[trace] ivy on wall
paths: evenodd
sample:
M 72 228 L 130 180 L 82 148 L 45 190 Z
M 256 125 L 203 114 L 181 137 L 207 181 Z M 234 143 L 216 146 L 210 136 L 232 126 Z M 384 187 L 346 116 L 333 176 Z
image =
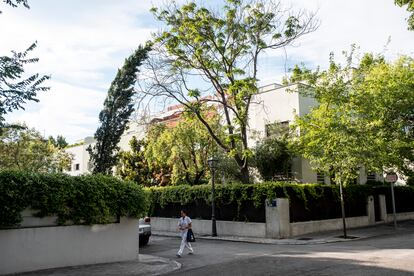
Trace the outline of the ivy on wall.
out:
M 0 227 L 17 226 L 22 220 L 21 213 L 25 208 L 30 208 L 36 211 L 35 215 L 40 217 L 54 215 L 58 217 L 57 223 L 62 225 L 67 223 L 82 224 L 100 224 L 111 223 L 118 216 L 128 216 L 138 218 L 146 213 L 149 205 L 148 194 L 136 183 L 119 180 L 113 177 L 98 175 L 70 176 L 62 174 L 53 174 L 33 173 L 17 171 L 0 171 Z
M 217 185 L 215 201 L 219 216 L 223 220 L 248 221 L 262 222 L 264 218 L 264 204 L 266 199 L 281 198 L 289 198 L 290 204 L 290 214 L 291 222 L 337 218 L 341 215 L 339 196 L 339 187 L 335 185 L 311 184 L 299 184 L 284 182 L 267 182 L 258 184 L 237 184 Z M 211 185 L 199 185 L 195 186 L 183 185 L 181 186 L 157 187 L 147 188 L 151 203 L 149 215 L 171 217 L 179 214 L 181 208 L 190 209 L 190 214 L 203 219 L 211 219 Z M 346 216 L 366 216 L 366 205 L 368 196 L 375 195 L 380 191 L 386 194 L 388 205 L 388 197 L 389 186 L 355 185 L 348 185 L 344 190 Z M 411 203 L 414 198 L 414 187 L 396 187 L 399 201 L 396 211 L 414 211 L 414 207 Z

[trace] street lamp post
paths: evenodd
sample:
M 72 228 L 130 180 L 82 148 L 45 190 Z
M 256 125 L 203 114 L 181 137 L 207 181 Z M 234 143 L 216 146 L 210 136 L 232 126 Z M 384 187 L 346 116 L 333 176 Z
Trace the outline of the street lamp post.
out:
M 211 170 L 212 176 L 212 219 L 211 217 L 212 223 L 212 236 L 215 237 L 217 236 L 216 220 L 215 215 L 215 171 L 218 160 L 213 157 L 207 160 L 208 164 Z

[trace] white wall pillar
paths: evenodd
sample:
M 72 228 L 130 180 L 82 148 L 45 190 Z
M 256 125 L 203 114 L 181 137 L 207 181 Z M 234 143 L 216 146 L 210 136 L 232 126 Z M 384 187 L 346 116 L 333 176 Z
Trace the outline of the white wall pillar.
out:
M 375 224 L 375 214 L 374 197 L 372 196 L 368 196 L 367 201 L 367 206 L 366 204 L 367 211 L 368 221 L 371 225 Z
M 380 220 L 386 222 L 387 222 L 387 215 L 386 200 L 385 195 L 379 195 L 379 199 L 380 213 Z
M 275 238 L 277 239 L 282 238 L 286 238 L 290 236 L 290 223 L 289 204 L 289 200 L 286 198 L 279 198 L 272 200 L 266 200 L 265 206 L 266 220 L 266 238 Z

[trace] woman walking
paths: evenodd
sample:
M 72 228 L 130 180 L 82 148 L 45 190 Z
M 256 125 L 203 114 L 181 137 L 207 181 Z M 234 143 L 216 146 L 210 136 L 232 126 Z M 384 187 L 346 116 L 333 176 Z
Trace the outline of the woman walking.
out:
M 181 239 L 181 243 L 179 251 L 177 253 L 177 258 L 181 258 L 182 255 L 185 247 L 187 247 L 189 251 L 188 255 L 189 254 L 193 254 L 195 252 L 194 251 L 191 245 L 187 240 L 187 234 L 189 229 L 191 229 L 192 225 L 191 226 L 192 221 L 191 221 L 190 217 L 187 216 L 187 211 L 185 210 L 181 210 L 180 214 L 181 216 L 178 223 L 178 230 L 180 231 Z

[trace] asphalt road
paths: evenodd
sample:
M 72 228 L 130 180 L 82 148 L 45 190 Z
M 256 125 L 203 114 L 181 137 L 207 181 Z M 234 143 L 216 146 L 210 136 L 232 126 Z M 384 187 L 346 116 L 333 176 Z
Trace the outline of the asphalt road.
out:
M 182 264 L 182 269 L 168 275 L 207 275 L 211 276 L 224 275 L 343 275 L 357 276 L 362 275 L 414 275 L 414 231 L 408 231 L 395 235 L 390 235 L 368 239 L 326 244 L 310 245 L 272 245 L 222 241 L 200 240 L 193 244 L 195 255 L 188 255 L 184 254 L 182 258 L 176 260 Z M 180 243 L 178 238 L 153 236 L 148 246 L 140 249 L 140 253 L 154 255 L 167 258 L 174 258 Z

